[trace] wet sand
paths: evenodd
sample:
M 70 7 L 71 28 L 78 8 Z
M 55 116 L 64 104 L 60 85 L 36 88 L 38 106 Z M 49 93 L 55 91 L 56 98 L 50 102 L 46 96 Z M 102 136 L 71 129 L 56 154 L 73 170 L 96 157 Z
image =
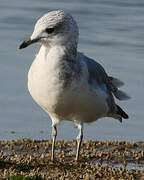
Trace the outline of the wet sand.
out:
M 144 180 L 144 142 L 139 142 L 131 143 L 127 142 L 111 141 L 83 141 L 80 156 L 79 162 L 75 162 L 75 155 L 76 141 L 66 141 L 62 140 L 56 142 L 56 151 L 55 153 L 56 159 L 53 163 L 50 159 L 51 153 L 51 140 L 41 140 L 41 141 L 26 139 L 18 140 L 0 141 L 0 178 L 5 178 L 9 176 L 21 174 L 28 176 L 36 175 L 36 174 L 40 176 L 44 179 L 83 179 L 89 180 L 92 179 L 102 179 L 106 180 L 123 179 L 133 180 L 137 179 Z

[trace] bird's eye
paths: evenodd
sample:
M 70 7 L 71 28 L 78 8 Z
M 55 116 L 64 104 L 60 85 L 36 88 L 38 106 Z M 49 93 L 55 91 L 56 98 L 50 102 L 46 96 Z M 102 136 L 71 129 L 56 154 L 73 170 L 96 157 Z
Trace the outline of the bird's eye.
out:
M 45 31 L 49 34 L 53 33 L 54 29 L 55 28 L 46 28 L 46 30 Z

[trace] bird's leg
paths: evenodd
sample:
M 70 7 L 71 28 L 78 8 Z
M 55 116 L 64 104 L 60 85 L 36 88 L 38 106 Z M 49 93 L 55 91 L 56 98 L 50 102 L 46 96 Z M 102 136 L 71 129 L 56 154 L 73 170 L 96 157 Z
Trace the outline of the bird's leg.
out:
M 52 152 L 51 159 L 53 162 L 54 158 L 54 154 L 55 146 L 55 142 L 57 134 L 57 129 L 55 125 L 53 125 L 52 128 Z
M 78 124 L 77 124 L 79 131 L 79 133 L 77 137 L 77 148 L 76 157 L 76 161 L 78 161 L 79 157 L 80 150 L 81 144 L 83 137 L 83 127 L 82 123 Z

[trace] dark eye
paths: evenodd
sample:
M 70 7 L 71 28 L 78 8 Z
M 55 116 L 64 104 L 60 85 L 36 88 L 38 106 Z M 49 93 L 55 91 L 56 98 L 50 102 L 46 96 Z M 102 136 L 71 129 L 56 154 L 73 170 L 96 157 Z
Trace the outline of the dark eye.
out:
M 49 35 L 50 34 L 54 31 L 54 28 L 46 28 L 45 32 L 46 31 Z

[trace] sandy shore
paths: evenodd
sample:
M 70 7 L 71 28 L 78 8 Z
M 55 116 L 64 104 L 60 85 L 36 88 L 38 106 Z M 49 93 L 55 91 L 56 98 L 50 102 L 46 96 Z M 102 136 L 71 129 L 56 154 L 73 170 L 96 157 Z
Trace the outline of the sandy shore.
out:
M 76 141 L 66 141 L 62 140 L 56 142 L 56 158 L 55 162 L 50 161 L 51 151 L 51 140 L 44 140 L 40 141 L 27 139 L 21 140 L 0 141 L 0 178 L 5 178 L 9 176 L 21 174 L 26 175 L 38 175 L 45 179 L 82 179 L 90 180 L 91 179 L 105 179 L 103 180 L 125 179 L 132 180 L 139 179 L 144 180 L 144 142 L 138 142 L 134 143 L 114 141 L 83 141 L 82 146 L 79 163 L 74 161 L 75 153 Z

